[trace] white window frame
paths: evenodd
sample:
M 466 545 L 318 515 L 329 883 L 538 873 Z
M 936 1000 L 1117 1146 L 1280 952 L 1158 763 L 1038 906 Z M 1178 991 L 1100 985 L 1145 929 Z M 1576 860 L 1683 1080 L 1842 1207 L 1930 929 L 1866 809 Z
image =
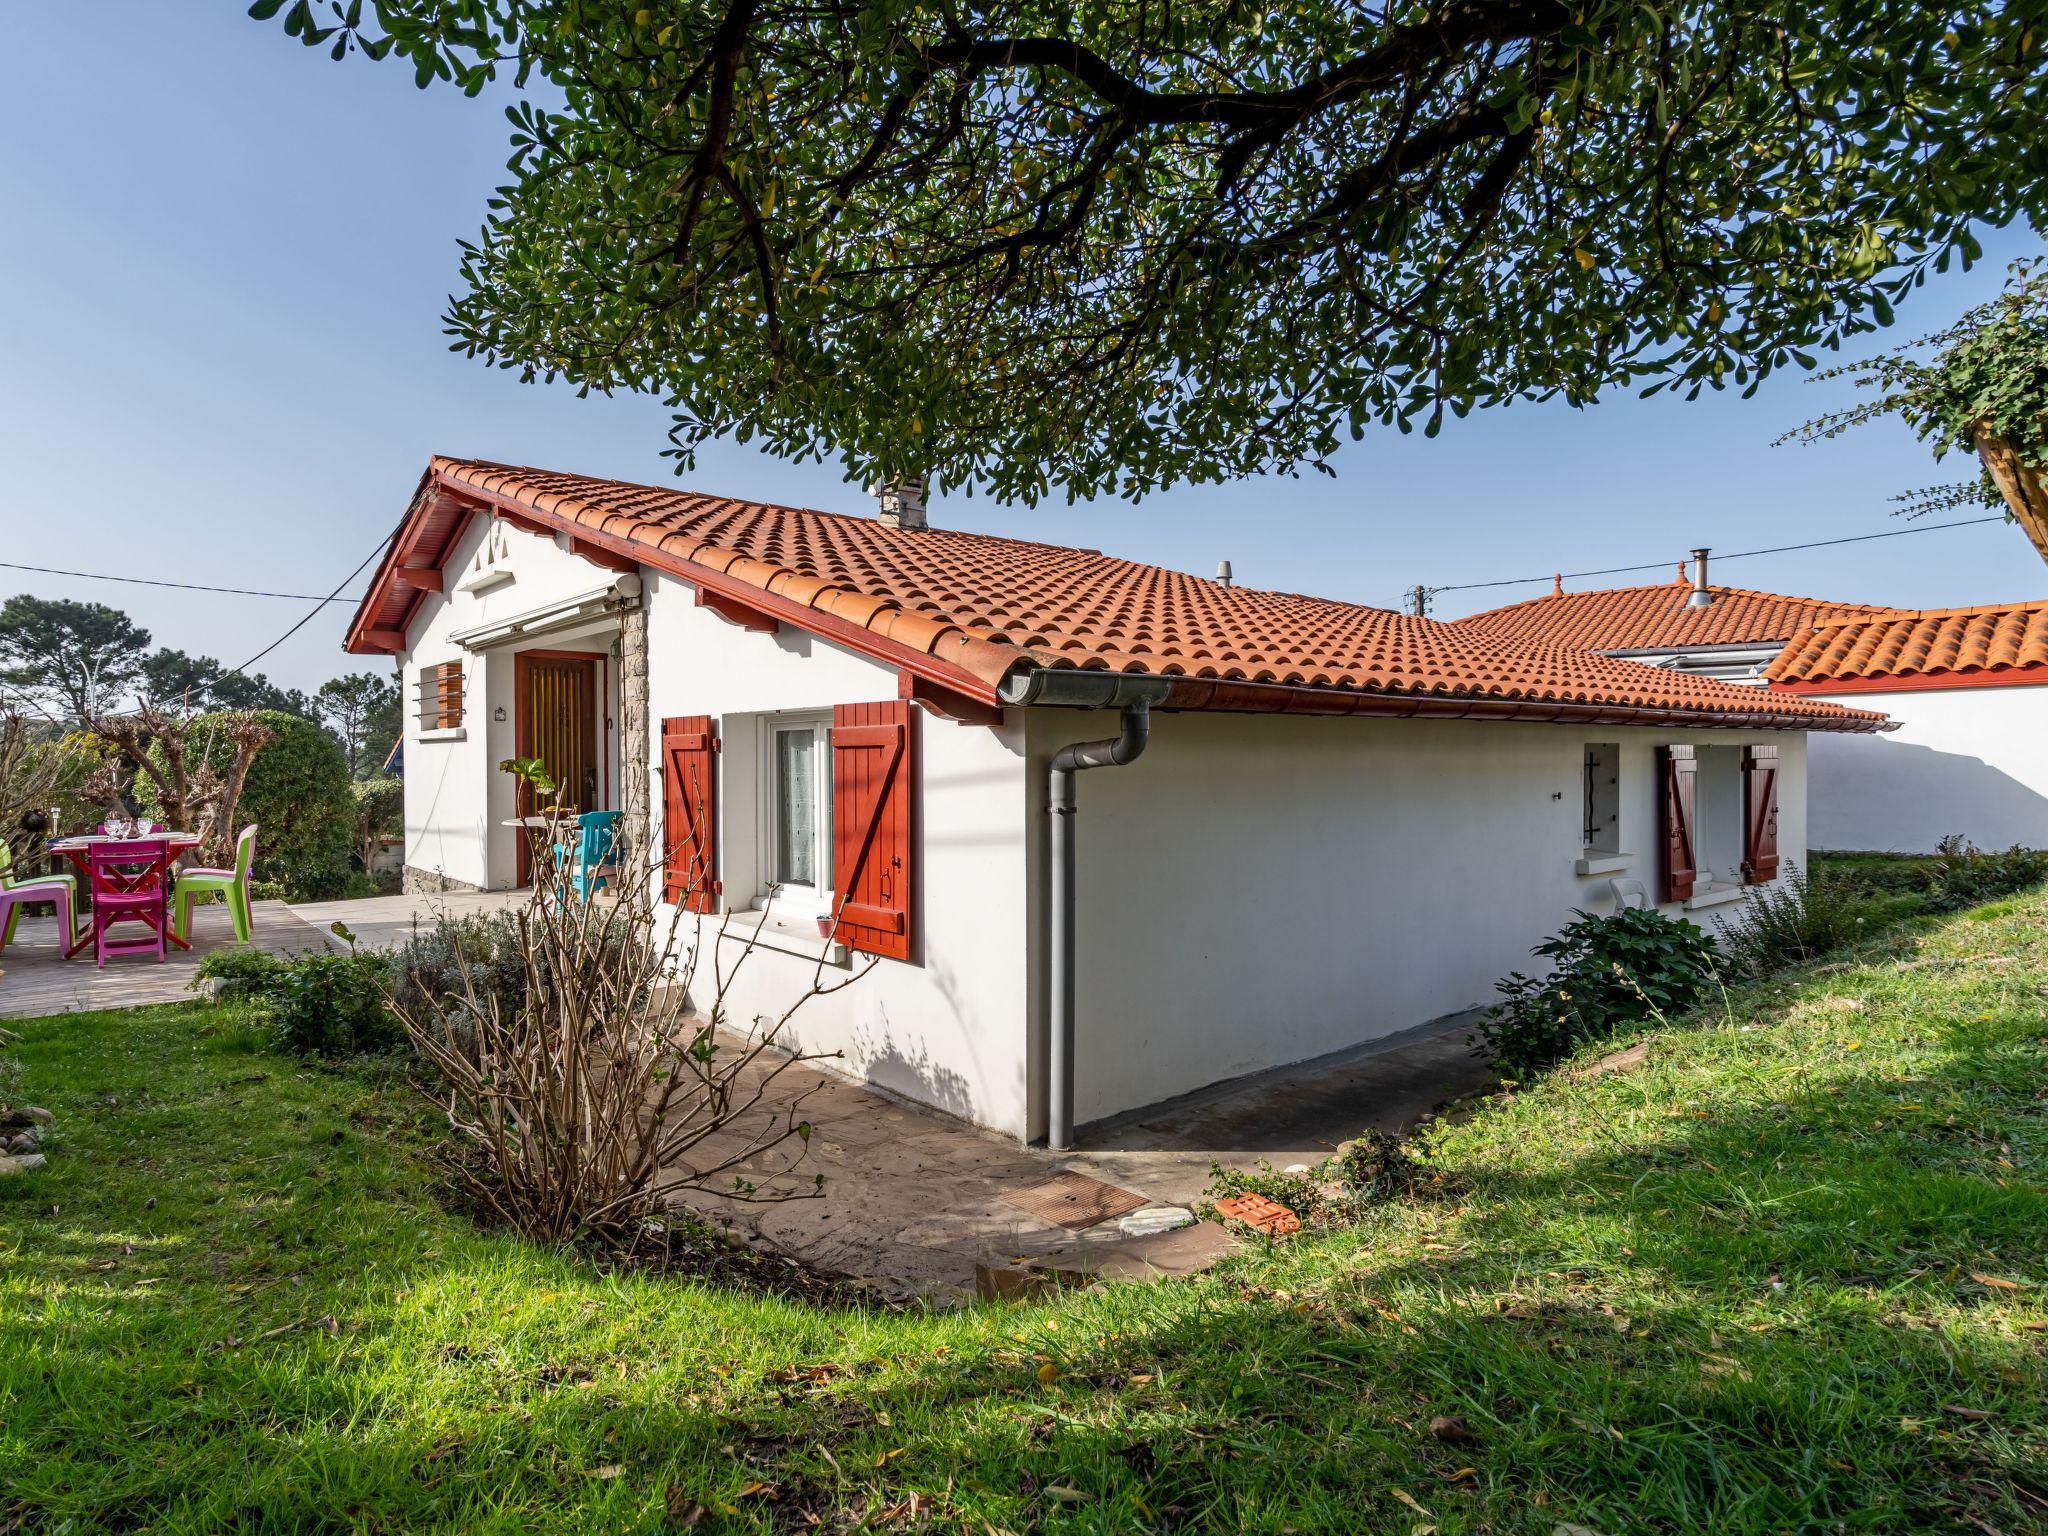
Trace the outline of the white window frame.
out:
M 1739 897 L 1744 887 L 1741 866 L 1744 842 L 1743 811 L 1742 746 L 1716 743 L 1696 747 L 1694 828 L 1695 894 L 1691 904 L 1710 905 Z
M 1633 857 L 1621 843 L 1621 746 L 1612 742 L 1588 742 L 1583 745 L 1580 790 L 1581 812 L 1581 845 L 1574 869 L 1580 876 L 1608 875 L 1626 871 Z
M 779 711 L 759 717 L 758 778 L 760 889 L 751 904 L 754 910 L 772 911 L 775 916 L 800 918 L 830 915 L 833 906 L 832 875 L 832 825 L 833 795 L 830 733 L 832 716 L 830 709 L 818 711 Z M 821 877 L 816 886 L 778 885 L 775 879 L 785 834 L 779 819 L 777 738 L 780 733 L 809 730 L 815 737 L 814 763 L 817 824 L 815 831 L 814 867 Z

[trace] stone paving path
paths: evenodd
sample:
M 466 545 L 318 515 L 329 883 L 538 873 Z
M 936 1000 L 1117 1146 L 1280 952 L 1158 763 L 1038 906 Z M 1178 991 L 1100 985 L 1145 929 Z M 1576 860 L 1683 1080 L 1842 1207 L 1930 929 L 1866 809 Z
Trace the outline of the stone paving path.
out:
M 1466 1044 L 1471 1018 L 1458 1016 L 1341 1054 L 1213 1088 L 1116 1121 L 1082 1128 L 1080 1149 L 1063 1155 L 1027 1148 L 802 1064 L 787 1066 L 776 1086 L 781 1104 L 806 1091 L 801 1113 L 815 1126 L 805 1157 L 790 1178 L 770 1179 L 763 1159 L 749 1167 L 766 1192 L 801 1192 L 824 1173 L 824 1197 L 765 1203 L 698 1194 L 686 1202 L 748 1242 L 875 1285 L 877 1290 L 950 1302 L 972 1296 L 977 1261 L 997 1267 L 1060 1250 L 1112 1247 L 1122 1241 L 1114 1220 L 1077 1233 L 1028 1213 L 1004 1197 L 1063 1169 L 1076 1170 L 1164 1204 L 1187 1205 L 1202 1196 L 1212 1159 L 1234 1166 L 1318 1161 L 1367 1126 L 1405 1130 L 1442 1103 L 1491 1081 Z

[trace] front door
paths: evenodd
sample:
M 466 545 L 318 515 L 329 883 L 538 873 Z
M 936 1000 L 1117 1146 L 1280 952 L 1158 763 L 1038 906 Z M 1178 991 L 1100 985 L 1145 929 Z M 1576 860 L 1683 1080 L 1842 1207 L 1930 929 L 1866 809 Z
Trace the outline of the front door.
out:
M 608 808 L 604 803 L 608 789 L 601 761 L 600 718 L 600 655 L 560 652 L 519 653 L 518 658 L 518 755 L 541 760 L 559 793 L 548 803 L 524 779 L 518 783 L 518 814 L 523 817 L 554 808 L 572 814 Z M 522 885 L 530 881 L 529 841 L 521 836 L 517 877 Z

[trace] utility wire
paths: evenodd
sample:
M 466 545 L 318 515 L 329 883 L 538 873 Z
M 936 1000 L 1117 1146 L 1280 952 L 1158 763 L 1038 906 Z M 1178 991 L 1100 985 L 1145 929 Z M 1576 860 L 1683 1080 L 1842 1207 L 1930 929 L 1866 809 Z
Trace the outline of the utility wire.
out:
M 358 566 L 352 571 L 324 598 L 315 600 L 315 606 L 274 641 L 247 661 L 232 669 L 230 674 L 246 674 L 248 670 L 294 635 L 329 604 L 341 599 L 341 592 L 374 561 L 378 558 L 394 535 L 386 534 Z
M 1716 562 L 1896 537 L 1910 534 L 1951 529 L 2009 520 L 2003 513 L 1936 525 L 1918 525 L 1876 533 L 1715 555 Z M 1546 574 L 1537 576 L 1427 587 L 1427 594 L 1432 597 L 1440 593 L 1538 583 L 1559 578 Z M 1661 569 L 1674 563 L 1669 559 L 1628 566 L 1559 573 L 1561 579 L 1567 580 Z
M 335 597 L 321 598 L 314 595 L 196 584 L 159 579 L 141 578 L 87 572 L 0 561 L 0 568 L 80 578 L 225 594 L 312 601 L 322 603 L 333 601 Z

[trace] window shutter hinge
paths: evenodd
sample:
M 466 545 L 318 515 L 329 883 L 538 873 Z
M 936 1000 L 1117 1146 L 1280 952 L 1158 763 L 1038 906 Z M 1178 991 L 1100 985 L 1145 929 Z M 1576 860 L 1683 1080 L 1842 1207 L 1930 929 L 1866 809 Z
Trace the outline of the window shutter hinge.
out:
M 710 750 L 715 753 L 722 751 L 722 738 L 714 735 L 710 740 Z

